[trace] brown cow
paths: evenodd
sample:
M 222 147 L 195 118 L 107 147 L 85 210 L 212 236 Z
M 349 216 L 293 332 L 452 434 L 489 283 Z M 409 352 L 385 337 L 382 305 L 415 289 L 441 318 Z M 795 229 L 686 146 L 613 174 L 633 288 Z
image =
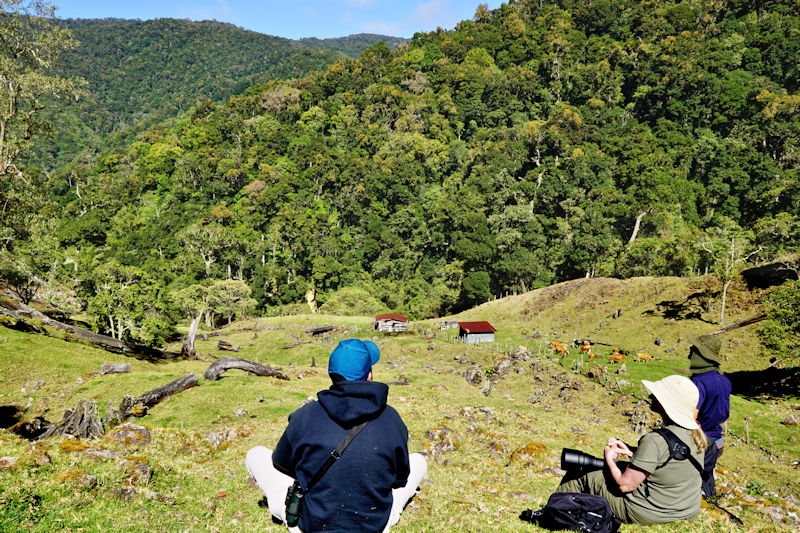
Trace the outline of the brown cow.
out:
M 627 360 L 625 356 L 617 350 L 619 349 L 615 347 L 612 348 L 612 352 L 610 355 L 610 359 L 609 363 L 619 363 L 626 362 Z

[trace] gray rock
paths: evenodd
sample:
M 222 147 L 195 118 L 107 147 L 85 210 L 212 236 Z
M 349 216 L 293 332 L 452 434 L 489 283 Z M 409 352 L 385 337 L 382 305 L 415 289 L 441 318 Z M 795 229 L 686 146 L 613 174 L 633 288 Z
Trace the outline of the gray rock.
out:
M 133 499 L 136 496 L 137 492 L 136 490 L 131 488 L 123 489 L 115 489 L 110 489 L 110 494 L 115 497 L 121 500 L 125 501 Z
M 130 488 L 147 485 L 151 475 L 151 469 L 149 465 L 145 463 L 137 461 L 125 461 L 124 470 L 128 475 L 123 482 L 123 488 Z
M 793 414 L 789 414 L 784 420 L 782 423 L 785 425 L 790 426 L 799 426 L 800 424 L 800 416 Z
M 151 440 L 151 435 L 149 430 L 143 426 L 130 423 L 126 423 L 116 427 L 106 438 L 115 443 L 126 446 L 145 446 L 150 444 Z
M 775 506 L 771 506 L 764 509 L 763 508 L 763 512 L 769 516 L 770 520 L 777 524 L 782 523 L 785 517 L 784 513 L 779 507 Z
M 469 368 L 462 374 L 466 381 L 471 385 L 475 386 L 479 386 L 483 383 L 484 379 L 484 375 L 481 367 L 476 365 Z

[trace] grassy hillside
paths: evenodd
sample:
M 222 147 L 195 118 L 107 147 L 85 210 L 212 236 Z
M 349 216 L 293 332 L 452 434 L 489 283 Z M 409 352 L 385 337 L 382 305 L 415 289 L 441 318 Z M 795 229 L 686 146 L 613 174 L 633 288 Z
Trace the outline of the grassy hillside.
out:
M 626 416 L 642 396 L 639 381 L 687 370 L 685 339 L 671 352 L 679 337 L 712 331 L 715 300 L 695 310 L 689 296 L 707 289 L 703 279 L 639 278 L 625 281 L 605 279 L 578 280 L 485 304 L 458 317 L 491 321 L 499 331 L 495 346 L 469 346 L 450 340 L 450 331 L 435 330 L 436 322 L 418 322 L 409 334 L 373 336 L 369 317 L 297 316 L 237 322 L 217 336 L 197 343 L 203 361 L 139 361 L 50 337 L 0 328 L 0 404 L 27 408 L 26 416 L 42 413 L 51 422 L 80 400 L 95 399 L 103 416 L 109 401 L 117 405 L 123 395 L 138 395 L 190 372 L 200 376 L 199 385 L 154 406 L 146 417 L 130 420 L 150 429 L 153 441 L 144 447 L 126 446 L 103 439 L 85 443 L 104 452 L 81 450 L 84 445 L 60 438 L 31 444 L 5 430 L 0 430 L 0 456 L 20 458 L 13 467 L 0 471 L 0 530 L 49 531 L 59 529 L 150 531 L 202 530 L 207 531 L 282 530 L 257 503 L 261 496 L 249 479 L 242 461 L 247 450 L 258 443 L 273 447 L 285 426 L 287 415 L 329 383 L 325 371 L 327 356 L 339 338 L 365 335 L 377 341 L 383 354 L 375 370 L 376 379 L 390 383 L 390 403 L 398 409 L 410 430 L 410 448 L 429 452 L 429 473 L 417 498 L 410 504 L 395 531 L 536 531 L 517 517 L 524 508 L 538 508 L 558 484 L 557 457 L 564 446 L 598 454 L 610 434 L 634 443 L 638 436 L 630 427 L 643 415 Z M 780 425 L 800 399 L 786 395 L 768 398 L 735 396 L 726 449 L 718 467 L 723 504 L 743 518 L 749 531 L 790 531 L 789 512 L 798 513 L 800 486 L 797 474 L 797 427 Z M 596 345 L 597 361 L 610 369 L 608 379 L 589 379 L 575 348 L 565 360 L 554 358 L 545 345 L 550 340 L 568 341 L 583 337 L 656 356 L 651 363 L 627 362 L 628 375 L 616 374 L 606 360 L 610 347 Z M 292 379 L 285 381 L 254 377 L 233 369 L 212 383 L 201 376 L 214 357 L 220 338 L 242 347 L 238 356 L 278 366 Z M 725 371 L 754 371 L 767 366 L 751 330 L 744 327 L 725 335 Z M 695 522 L 651 527 L 650 531 L 739 531 L 716 511 L 705 509 Z M 736 289 L 731 320 L 756 314 L 755 295 Z M 103 363 L 128 361 L 133 366 L 130 374 L 91 376 Z M 302 329 L 323 323 L 340 325 L 333 338 L 313 340 Z M 462 375 L 472 366 L 494 386 L 471 386 Z M 148 483 L 137 483 L 132 473 L 143 464 L 151 469 Z M 299 340 L 313 341 L 290 349 L 281 348 Z M 120 452 L 119 457 L 95 458 L 111 452 Z M 87 482 L 83 473 L 96 477 L 96 483 Z M 233 437 L 219 444 L 221 433 Z M 688 316 L 671 316 L 677 309 Z

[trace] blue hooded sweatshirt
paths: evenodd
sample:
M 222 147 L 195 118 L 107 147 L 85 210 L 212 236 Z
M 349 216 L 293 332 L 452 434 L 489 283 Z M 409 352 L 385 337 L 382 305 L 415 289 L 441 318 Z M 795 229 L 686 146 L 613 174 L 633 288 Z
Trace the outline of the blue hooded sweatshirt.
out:
M 296 479 L 304 490 L 311 479 L 352 427 L 366 420 L 370 421 L 320 480 L 303 499 L 299 528 L 306 533 L 323 532 L 381 532 L 387 523 L 392 505 L 392 488 L 405 486 L 410 470 L 407 445 L 408 432 L 398 413 L 387 404 L 388 386 L 384 383 L 365 381 L 342 381 L 317 394 L 319 401 L 307 404 L 289 416 L 289 423 L 273 453 L 273 463 L 276 469 Z

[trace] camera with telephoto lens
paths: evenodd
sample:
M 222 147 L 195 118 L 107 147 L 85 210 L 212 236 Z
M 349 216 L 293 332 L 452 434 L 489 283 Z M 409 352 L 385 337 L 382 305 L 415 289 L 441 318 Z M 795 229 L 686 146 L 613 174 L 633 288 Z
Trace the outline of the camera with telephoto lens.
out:
M 602 469 L 605 465 L 605 461 L 578 450 L 563 448 L 561 456 L 561 470 L 572 470 L 582 468 L 593 470 L 596 469 Z
M 292 527 L 297 526 L 300 517 L 302 500 L 304 496 L 303 491 L 298 482 L 294 481 L 292 485 L 287 491 L 285 503 L 285 519 L 287 526 Z

